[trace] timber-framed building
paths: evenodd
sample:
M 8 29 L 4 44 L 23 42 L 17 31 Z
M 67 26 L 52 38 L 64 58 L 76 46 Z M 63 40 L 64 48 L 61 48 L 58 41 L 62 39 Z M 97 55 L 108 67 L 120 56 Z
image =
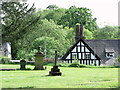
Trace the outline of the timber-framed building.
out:
M 61 59 L 69 63 L 75 62 L 73 61 L 76 59 L 80 62 L 78 63 L 88 65 L 92 64 L 96 66 L 98 66 L 102 64 L 105 65 L 112 65 L 116 63 L 116 59 L 118 56 L 119 54 L 120 56 L 120 40 L 85 40 L 84 37 L 84 32 L 83 25 L 76 25 L 76 32 L 75 41 L 76 41 L 74 45 L 65 53 Z

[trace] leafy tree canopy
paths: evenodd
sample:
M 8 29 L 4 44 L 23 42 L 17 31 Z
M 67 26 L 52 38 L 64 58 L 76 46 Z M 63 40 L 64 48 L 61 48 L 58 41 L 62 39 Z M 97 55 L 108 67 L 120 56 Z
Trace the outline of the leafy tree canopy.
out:
M 58 6 L 54 5 L 50 5 L 45 9 L 55 10 L 53 9 L 58 9 Z
M 118 27 L 114 26 L 106 26 L 104 27 L 99 29 L 95 31 L 94 30 L 93 37 L 96 39 L 115 39 L 119 38 L 118 35 L 118 29 L 119 31 Z
M 34 43 L 34 48 L 36 48 L 37 50 L 38 46 L 42 46 L 42 50 L 44 53 L 45 47 L 46 45 L 46 52 L 47 50 L 46 57 L 49 58 L 53 58 L 54 56 L 54 52 L 55 50 L 58 46 L 60 42 L 57 40 L 56 41 L 54 37 L 50 37 L 45 36 L 41 37 L 40 37 L 35 40 L 34 39 L 33 45 Z
M 2 18 L 1 16 L 2 22 L 2 41 L 5 42 L 11 42 L 12 50 L 12 55 L 14 56 L 13 58 L 15 59 L 17 51 L 18 51 L 18 43 L 22 43 L 21 45 L 23 45 L 23 43 L 21 42 L 19 41 L 25 38 L 26 36 L 27 38 L 27 35 L 33 31 L 37 26 L 36 26 L 39 20 L 40 20 L 40 16 L 38 16 L 35 12 L 34 4 L 32 7 L 28 8 L 28 5 L 26 3 L 22 3 L 22 4 L 19 2 L 3 2 L 1 6 L 1 10 L 2 16 L 1 14 Z
M 24 41 L 22 41 L 24 44 L 25 48 L 28 47 L 28 44 L 30 49 L 31 49 L 31 52 L 30 53 L 34 51 L 34 48 L 35 50 L 38 46 L 42 46 L 42 50 L 43 52 L 45 48 L 45 44 L 46 42 L 47 58 L 53 58 L 54 56 L 53 54 L 55 50 L 58 50 L 59 55 L 63 55 L 63 53 L 65 53 L 67 49 L 71 46 L 71 42 L 73 45 L 73 41 L 71 37 L 69 38 L 67 37 L 71 36 L 74 37 L 74 35 L 70 34 L 70 35 L 68 34 L 72 31 L 73 33 L 73 29 L 71 28 L 72 29 L 66 28 L 61 27 L 63 26 L 58 25 L 52 20 L 48 21 L 47 19 L 43 19 L 41 24 L 39 24 L 38 29 L 33 31 L 33 32 L 26 37 Z M 19 55 L 17 56 L 21 57 L 23 55 L 23 57 L 27 57 L 25 56 L 24 55 L 26 54 L 23 54 L 25 50 L 27 53 L 29 49 L 25 49 L 27 50 L 23 49 L 23 51 L 19 50 Z M 19 43 L 19 45 L 20 47 L 22 43 Z M 27 43 L 26 41 L 27 39 Z
M 19 39 L 23 38 L 25 35 L 25 34 L 30 33 L 31 30 L 32 32 L 32 28 L 36 23 L 39 19 L 40 17 L 35 15 L 35 10 L 34 5 L 30 8 L 28 10 L 28 5 L 25 3 L 21 4 L 18 2 L 6 2 L 2 3 L 2 33 L 3 41 L 11 42 L 16 41 Z
M 84 25 L 85 28 L 91 31 L 95 30 L 97 28 L 96 19 L 97 18 L 93 18 L 93 16 L 91 10 L 87 8 L 82 8 L 84 7 L 80 8 L 79 7 L 77 8 L 76 6 L 72 6 L 67 10 L 66 11 L 64 17 L 63 15 L 60 21 L 60 25 L 61 24 L 64 26 L 74 27 L 77 23 L 79 23 L 83 25 Z
M 66 9 L 62 8 L 59 8 L 55 9 L 51 9 L 53 10 L 49 9 L 44 10 L 42 14 L 44 19 L 51 20 L 51 19 L 57 24 L 59 24 L 59 20 L 60 21 L 62 16 L 66 14 L 65 13 Z

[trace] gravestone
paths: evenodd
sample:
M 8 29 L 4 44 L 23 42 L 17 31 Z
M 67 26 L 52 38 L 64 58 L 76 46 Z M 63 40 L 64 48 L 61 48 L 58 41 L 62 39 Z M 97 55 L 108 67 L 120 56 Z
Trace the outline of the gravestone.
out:
M 20 70 L 25 70 L 26 68 L 26 61 L 25 60 L 21 60 L 20 63 Z
M 43 61 L 45 55 L 41 52 L 41 47 L 39 45 L 38 50 L 38 51 L 39 52 L 35 53 L 34 57 L 35 55 L 35 66 L 34 70 L 44 70 L 45 68 L 43 66 L 44 62 Z
M 60 71 L 60 69 L 58 69 L 57 62 L 57 51 L 55 51 L 55 65 L 54 65 L 52 69 L 51 67 L 51 71 L 49 73 L 50 76 L 61 76 L 62 74 Z

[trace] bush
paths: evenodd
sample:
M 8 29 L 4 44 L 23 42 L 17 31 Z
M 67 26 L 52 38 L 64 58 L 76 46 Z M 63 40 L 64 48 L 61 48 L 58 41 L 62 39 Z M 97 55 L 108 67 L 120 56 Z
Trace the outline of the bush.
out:
M 88 65 L 83 64 L 79 64 L 78 60 L 74 60 L 74 62 L 72 63 L 66 63 L 68 62 L 60 63 L 56 64 L 60 67 L 73 67 L 86 68 L 120 68 L 119 66 L 96 66 L 92 64 Z
M 61 67 L 67 67 L 71 64 L 64 62 L 66 63 L 58 63 L 58 66 Z
M 79 67 L 80 65 L 78 61 L 79 60 L 73 60 L 75 61 L 68 66 L 69 67 Z
M 34 54 L 26 54 L 26 59 L 29 61 L 34 61 L 35 57 L 34 58 Z
M 10 62 L 10 58 L 9 58 L 5 56 L 1 57 L 0 58 L 0 62 L 1 64 L 5 64 Z
M 51 64 L 55 63 L 53 62 L 55 61 L 44 61 L 44 65 Z
M 87 67 L 87 65 L 81 64 L 80 63 L 79 67 Z

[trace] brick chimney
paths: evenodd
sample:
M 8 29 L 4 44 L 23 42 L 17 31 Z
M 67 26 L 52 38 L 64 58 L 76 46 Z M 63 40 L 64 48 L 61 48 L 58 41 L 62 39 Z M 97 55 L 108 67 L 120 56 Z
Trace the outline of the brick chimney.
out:
M 82 25 L 76 25 L 76 34 L 75 39 L 76 43 L 79 39 L 84 39 L 84 26 Z

